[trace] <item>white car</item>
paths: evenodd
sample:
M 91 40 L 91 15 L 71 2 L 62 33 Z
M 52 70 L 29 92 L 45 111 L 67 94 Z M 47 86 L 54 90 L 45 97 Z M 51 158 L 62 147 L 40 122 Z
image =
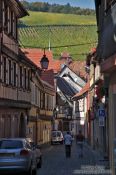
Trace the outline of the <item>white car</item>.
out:
M 64 139 L 63 135 L 61 131 L 52 131 L 51 136 L 51 144 L 58 143 L 63 144 L 64 140 Z

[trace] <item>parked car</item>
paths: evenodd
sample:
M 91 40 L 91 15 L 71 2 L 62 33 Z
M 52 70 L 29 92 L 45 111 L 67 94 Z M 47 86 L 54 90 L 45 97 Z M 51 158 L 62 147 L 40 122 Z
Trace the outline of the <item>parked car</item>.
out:
M 42 167 L 42 154 L 40 145 L 36 145 L 31 138 L 26 138 L 26 139 L 31 145 L 32 146 L 35 153 L 37 163 L 37 167 L 40 168 Z
M 51 144 L 58 143 L 63 144 L 64 140 L 64 139 L 63 135 L 61 131 L 52 131 L 51 136 Z
M 36 158 L 31 146 L 27 140 L 26 142 L 26 139 L 17 138 L 13 139 L 12 138 L 10 139 L 0 139 L 0 174 L 3 173 L 9 173 L 7 172 L 16 173 L 24 173 L 28 175 L 32 175 L 33 174 L 35 175 L 37 171 L 37 167 Z

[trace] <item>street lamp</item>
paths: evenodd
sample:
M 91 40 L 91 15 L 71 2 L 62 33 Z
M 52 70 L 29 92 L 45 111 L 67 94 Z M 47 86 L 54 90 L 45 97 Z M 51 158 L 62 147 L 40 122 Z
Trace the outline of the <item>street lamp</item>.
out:
M 42 70 L 44 70 L 48 69 L 49 62 L 48 58 L 47 58 L 45 53 L 45 49 L 44 48 L 44 53 L 43 57 L 42 57 L 40 62 Z

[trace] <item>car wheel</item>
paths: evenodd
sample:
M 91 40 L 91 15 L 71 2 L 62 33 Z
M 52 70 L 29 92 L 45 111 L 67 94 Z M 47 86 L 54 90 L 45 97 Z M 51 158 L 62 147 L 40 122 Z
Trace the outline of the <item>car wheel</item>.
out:
M 42 166 L 42 157 L 40 157 L 40 160 L 38 164 L 37 163 L 37 168 L 41 168 Z

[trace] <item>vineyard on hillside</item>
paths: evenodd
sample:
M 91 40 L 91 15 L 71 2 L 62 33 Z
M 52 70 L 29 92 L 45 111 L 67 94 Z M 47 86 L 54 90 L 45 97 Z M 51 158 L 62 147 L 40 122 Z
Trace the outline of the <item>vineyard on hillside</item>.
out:
M 96 47 L 97 41 L 97 37 L 96 26 L 94 25 L 45 25 L 47 26 L 44 25 L 40 26 L 27 26 L 19 27 L 19 39 L 21 47 L 30 48 L 47 48 L 45 49 L 51 48 L 51 49 L 53 52 L 55 58 L 59 58 L 62 52 L 66 51 L 72 56 L 73 60 L 81 60 L 85 59 L 86 55 L 91 49 L 91 48 Z
M 38 12 L 28 11 L 29 15 L 30 16 L 27 16 L 21 19 L 21 22 L 27 25 L 55 25 L 53 24 L 60 25 L 68 25 L 66 24 L 73 25 L 96 25 L 96 20 L 95 16 L 89 15 L 90 16 L 86 15 L 82 15 L 66 14 L 50 13 L 42 12 Z

